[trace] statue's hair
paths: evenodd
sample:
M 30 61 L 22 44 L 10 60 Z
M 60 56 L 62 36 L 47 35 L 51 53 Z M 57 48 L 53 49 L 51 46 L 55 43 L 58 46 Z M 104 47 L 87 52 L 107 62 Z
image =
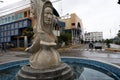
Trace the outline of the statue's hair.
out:
M 44 4 L 48 4 L 47 5 L 51 4 L 52 5 L 50 1 L 48 0 L 31 0 L 31 12 L 32 10 L 31 14 L 35 17 L 33 18 L 38 18 L 36 17 L 40 16 L 40 10 L 42 14 L 42 11 Z

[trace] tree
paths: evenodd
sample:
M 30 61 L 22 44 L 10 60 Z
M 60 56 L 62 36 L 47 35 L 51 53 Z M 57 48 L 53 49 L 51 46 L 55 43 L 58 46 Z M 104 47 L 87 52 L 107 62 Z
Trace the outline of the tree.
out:
M 26 27 L 28 28 L 24 29 L 23 34 L 25 36 L 32 37 L 34 33 L 33 32 L 33 28 L 31 27 Z
M 120 31 L 119 29 L 117 36 L 120 38 Z
M 72 38 L 70 37 L 72 37 L 70 33 L 63 33 L 59 36 L 61 37 L 58 37 L 58 42 L 61 42 L 59 43 L 64 42 L 65 42 L 66 46 L 67 45 L 71 42 Z

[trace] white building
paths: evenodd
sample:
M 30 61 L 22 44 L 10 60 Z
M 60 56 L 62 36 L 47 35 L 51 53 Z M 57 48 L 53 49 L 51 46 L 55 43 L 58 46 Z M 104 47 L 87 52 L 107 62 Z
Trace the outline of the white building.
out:
M 98 41 L 102 41 L 103 39 L 103 32 L 89 32 L 84 34 L 85 40 L 87 42 L 89 42 L 94 41 L 92 42 Z

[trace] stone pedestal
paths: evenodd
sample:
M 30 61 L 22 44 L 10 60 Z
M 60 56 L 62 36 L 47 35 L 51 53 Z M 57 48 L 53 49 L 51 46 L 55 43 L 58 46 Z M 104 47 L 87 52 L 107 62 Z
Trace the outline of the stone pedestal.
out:
M 29 65 L 23 66 L 16 76 L 16 80 L 74 80 L 73 77 L 74 76 L 73 73 L 72 68 L 71 70 L 70 66 L 65 63 L 62 63 L 58 66 L 43 70 L 35 69 L 31 68 Z

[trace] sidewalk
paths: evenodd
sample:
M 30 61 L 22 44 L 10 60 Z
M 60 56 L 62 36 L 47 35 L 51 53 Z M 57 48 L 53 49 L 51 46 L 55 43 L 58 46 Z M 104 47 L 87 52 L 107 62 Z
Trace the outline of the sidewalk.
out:
M 7 50 L 7 51 L 3 53 L 3 52 L 0 51 L 0 64 L 14 61 L 24 60 L 29 59 L 29 58 L 31 54 L 28 53 L 23 50 L 19 51 L 15 50 L 16 51 L 12 50 Z M 58 51 L 66 50 L 78 47 L 80 45 L 76 45 L 67 47 L 59 48 Z
M 106 48 L 107 52 L 108 51 L 120 52 L 120 45 L 113 44 L 109 44 L 111 45 L 111 48 Z
M 1 56 L 0 54 L 0 64 L 6 63 L 14 61 L 25 60 L 29 58 L 29 54 L 26 53 L 22 51 L 9 51 L 2 53 L 0 51 Z

